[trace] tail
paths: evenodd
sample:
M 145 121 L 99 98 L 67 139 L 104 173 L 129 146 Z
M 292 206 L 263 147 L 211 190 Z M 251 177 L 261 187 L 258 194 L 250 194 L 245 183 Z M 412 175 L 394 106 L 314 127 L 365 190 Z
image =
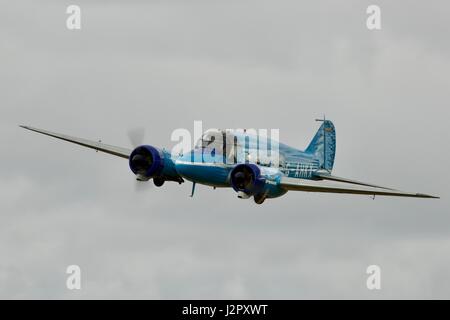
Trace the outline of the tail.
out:
M 336 146 L 336 139 L 335 130 L 334 126 L 332 122 L 328 120 L 324 120 L 321 126 L 314 137 L 305 151 L 307 153 L 313 154 L 319 161 L 320 168 L 331 172 L 334 162 Z

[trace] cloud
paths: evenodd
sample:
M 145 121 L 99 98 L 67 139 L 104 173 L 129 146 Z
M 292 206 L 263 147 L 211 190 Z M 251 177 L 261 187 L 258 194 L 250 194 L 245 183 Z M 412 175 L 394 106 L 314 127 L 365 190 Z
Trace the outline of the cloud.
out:
M 0 298 L 410 298 L 449 298 L 448 259 L 444 258 L 450 242 L 447 192 L 449 187 L 444 168 L 449 160 L 445 120 L 448 116 L 447 76 L 449 68 L 447 2 L 431 7 L 418 1 L 382 2 L 382 31 L 370 32 L 365 27 L 366 2 L 350 1 L 344 4 L 331 1 L 304 4 L 297 1 L 194 1 L 109 3 L 82 1 L 82 31 L 76 32 L 65 30 L 65 2 L 50 1 L 7 3 L 0 13 L 0 89 L 2 164 L 0 168 Z M 289 192 L 284 198 L 268 201 L 261 206 L 237 198 L 233 190 L 214 190 L 199 185 L 195 198 L 189 198 L 190 184 L 170 184 L 135 193 L 134 180 L 126 161 L 30 133 L 16 126 L 22 123 L 126 147 L 131 146 L 125 135 L 129 128 L 146 126 L 148 144 L 169 147 L 171 130 L 182 127 L 193 130 L 193 120 L 203 120 L 206 127 L 280 128 L 280 140 L 304 149 L 318 127 L 312 120 L 325 113 L 336 124 L 337 138 L 336 175 L 442 196 L 441 200 L 392 199 Z M 82 291 L 67 291 L 65 269 L 70 264 L 79 264 L 82 270 Z M 366 267 L 377 263 L 382 269 L 382 290 L 376 293 L 366 289 Z

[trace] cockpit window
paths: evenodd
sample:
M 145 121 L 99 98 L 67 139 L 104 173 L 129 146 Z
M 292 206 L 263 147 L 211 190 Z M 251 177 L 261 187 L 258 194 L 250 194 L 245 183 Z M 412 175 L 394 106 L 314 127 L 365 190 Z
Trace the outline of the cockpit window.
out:
M 214 137 L 211 137 L 211 139 L 207 140 L 202 139 L 198 140 L 197 145 L 196 143 L 196 148 L 205 148 L 212 144 L 214 141 L 215 140 Z
M 195 146 L 196 149 L 201 148 L 213 147 L 212 146 L 216 139 L 214 135 L 214 133 L 208 132 L 206 132 L 202 137 L 202 138 L 198 140 Z

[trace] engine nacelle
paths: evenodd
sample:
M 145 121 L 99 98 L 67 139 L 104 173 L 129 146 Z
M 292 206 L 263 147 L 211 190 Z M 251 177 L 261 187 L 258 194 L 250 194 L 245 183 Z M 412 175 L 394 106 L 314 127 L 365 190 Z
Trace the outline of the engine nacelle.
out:
M 244 193 L 250 196 L 260 193 L 264 189 L 265 183 L 265 178 L 261 176 L 261 170 L 257 165 L 253 164 L 239 164 L 233 168 L 230 174 L 231 185 L 236 192 L 240 193 Z
M 160 174 L 164 167 L 164 156 L 162 152 L 156 148 L 149 145 L 143 145 L 134 149 L 130 155 L 129 160 L 129 166 L 132 172 L 136 175 L 138 180 L 148 180 Z

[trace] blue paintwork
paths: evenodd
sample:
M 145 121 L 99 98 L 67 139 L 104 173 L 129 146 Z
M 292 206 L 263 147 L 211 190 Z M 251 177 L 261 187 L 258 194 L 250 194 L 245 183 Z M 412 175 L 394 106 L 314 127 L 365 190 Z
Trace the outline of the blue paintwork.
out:
M 320 168 L 331 172 L 333 165 L 335 156 L 336 144 L 335 129 L 333 124 L 330 120 L 325 120 L 319 129 L 311 142 L 305 151 L 306 153 L 314 155 L 315 158 L 319 160 L 319 164 Z
M 307 179 L 314 179 L 314 173 L 320 170 L 332 171 L 336 146 L 335 130 L 331 121 L 325 120 L 319 129 L 309 145 L 304 151 L 271 140 L 267 143 L 272 146 L 278 143 L 280 159 L 279 167 L 268 166 L 261 163 L 257 165 L 265 182 L 262 192 L 267 198 L 274 198 L 285 194 L 286 190 L 280 187 L 280 180 L 282 176 L 286 176 Z M 178 181 L 182 178 L 194 182 L 215 187 L 231 187 L 230 172 L 240 163 L 247 163 L 242 156 L 237 163 L 224 157 L 222 150 L 198 147 L 182 155 L 174 157 L 165 150 L 159 150 L 164 164 L 162 174 L 166 179 Z M 246 138 L 246 133 L 235 133 L 236 137 L 244 141 L 245 150 L 253 150 L 258 149 L 258 140 Z M 247 162 L 253 163 L 249 159 Z
M 160 150 L 152 146 L 148 145 L 143 145 L 136 148 L 132 152 L 129 157 L 129 166 L 131 170 L 134 174 L 138 173 L 136 168 L 133 165 L 133 160 L 134 156 L 138 154 L 138 156 L 143 154 L 152 158 L 153 159 L 152 163 L 148 168 L 144 169 L 145 173 L 143 175 L 149 178 L 156 176 L 161 174 L 164 168 L 163 156 Z

